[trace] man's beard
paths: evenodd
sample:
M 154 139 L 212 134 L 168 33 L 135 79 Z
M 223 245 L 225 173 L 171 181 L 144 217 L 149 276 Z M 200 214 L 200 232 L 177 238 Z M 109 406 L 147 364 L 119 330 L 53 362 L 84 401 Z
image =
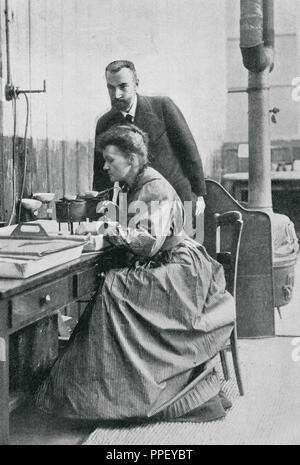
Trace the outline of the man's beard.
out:
M 130 106 L 130 102 L 129 102 L 125 100 L 118 100 L 114 99 L 112 102 L 112 107 L 120 111 L 126 111 Z

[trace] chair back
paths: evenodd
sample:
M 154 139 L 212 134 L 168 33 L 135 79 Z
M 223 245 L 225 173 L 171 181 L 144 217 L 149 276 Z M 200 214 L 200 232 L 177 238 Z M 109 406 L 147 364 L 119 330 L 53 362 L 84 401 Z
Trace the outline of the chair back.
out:
M 216 229 L 216 257 L 219 263 L 223 265 L 225 274 L 226 284 L 226 288 L 235 298 L 236 289 L 237 271 L 239 255 L 239 251 L 243 224 L 242 214 L 238 211 L 230 211 L 220 214 L 216 213 L 214 216 Z
M 280 170 L 286 171 L 286 165 L 290 165 L 290 168 L 293 172 L 294 168 L 294 160 L 293 153 L 291 147 L 287 146 L 281 147 L 277 146 L 279 147 L 272 147 L 271 150 L 271 168 L 273 164 L 276 168 L 276 171 L 282 171 Z

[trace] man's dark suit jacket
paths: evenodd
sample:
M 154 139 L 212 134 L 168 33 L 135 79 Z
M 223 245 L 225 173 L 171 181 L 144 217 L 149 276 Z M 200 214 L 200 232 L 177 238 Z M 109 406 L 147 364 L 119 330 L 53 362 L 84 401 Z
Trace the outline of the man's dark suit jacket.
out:
M 147 97 L 138 95 L 138 100 L 134 124 L 149 135 L 149 158 L 152 167 L 158 171 L 167 179 L 177 192 L 182 201 L 189 200 L 195 200 L 195 196 L 202 196 L 206 194 L 202 162 L 193 137 L 181 112 L 171 99 L 167 97 Z M 104 162 L 102 154 L 98 147 L 97 141 L 99 136 L 113 125 L 117 123 L 124 123 L 125 119 L 119 111 L 112 109 L 97 120 L 95 143 L 93 190 L 101 191 L 112 186 L 108 176 L 103 170 Z

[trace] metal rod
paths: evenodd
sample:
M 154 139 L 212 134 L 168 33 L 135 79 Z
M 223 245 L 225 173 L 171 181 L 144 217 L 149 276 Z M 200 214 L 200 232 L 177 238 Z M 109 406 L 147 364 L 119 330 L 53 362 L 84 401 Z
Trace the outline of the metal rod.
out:
M 45 93 L 46 91 L 46 82 L 47 81 L 43 80 L 43 89 L 37 90 L 33 90 L 29 89 L 21 90 L 17 88 L 16 91 L 16 95 L 23 94 L 30 93 L 28 94 L 35 93 Z
M 244 93 L 244 92 L 246 93 L 247 92 L 247 88 L 230 88 L 232 89 L 228 89 L 227 93 Z
M 239 88 L 232 88 L 228 89 L 228 93 L 246 93 L 259 91 L 265 89 L 269 90 L 270 86 L 266 87 L 256 86 L 255 87 Z
M 9 21 L 10 23 L 9 16 L 9 4 L 8 0 L 5 0 L 5 14 L 6 34 L 6 47 L 7 67 L 7 85 L 11 85 L 11 75 L 10 56 L 10 38 Z
M 25 94 L 29 93 L 27 94 L 38 93 L 43 93 L 46 91 L 42 90 L 16 90 L 16 93 L 19 94 Z

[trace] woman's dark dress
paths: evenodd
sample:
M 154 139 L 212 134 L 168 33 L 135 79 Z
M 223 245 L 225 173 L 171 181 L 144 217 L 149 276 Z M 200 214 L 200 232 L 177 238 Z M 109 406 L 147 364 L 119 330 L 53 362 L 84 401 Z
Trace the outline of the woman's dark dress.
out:
M 88 305 L 65 350 L 55 363 L 48 377 L 39 388 L 36 399 L 37 406 L 44 411 L 71 418 L 109 420 L 113 419 L 158 418 L 165 420 L 178 418 L 203 404 L 218 394 L 220 387 L 216 372 L 208 361 L 217 354 L 229 338 L 235 318 L 235 308 L 232 296 L 225 291 L 225 281 L 222 267 L 208 255 L 203 247 L 188 237 L 182 230 L 182 206 L 173 188 L 157 171 L 148 167 L 139 176 L 134 190 L 128 193 L 129 229 L 110 225 L 106 233 L 110 242 L 117 246 L 125 246 L 135 258 L 127 268 L 109 270 L 102 286 Z M 145 202 L 148 210 L 144 212 L 140 204 L 133 204 L 136 200 Z M 131 227 L 139 222 L 140 228 Z

